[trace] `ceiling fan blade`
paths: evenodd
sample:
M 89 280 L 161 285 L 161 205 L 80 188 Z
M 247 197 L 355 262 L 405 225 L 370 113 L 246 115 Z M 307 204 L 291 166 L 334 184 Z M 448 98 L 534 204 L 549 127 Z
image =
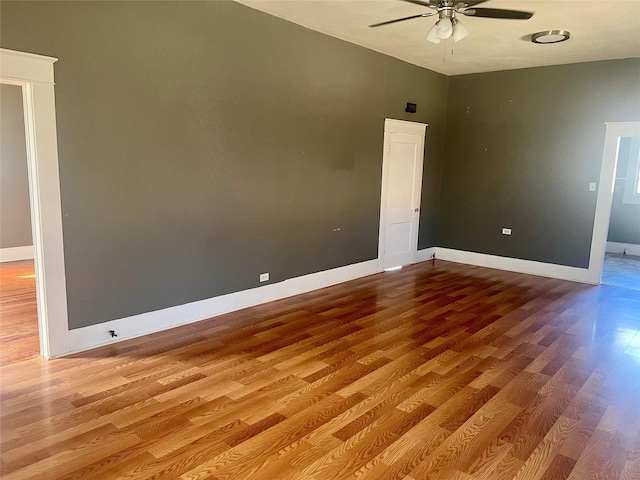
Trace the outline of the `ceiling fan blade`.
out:
M 392 20 L 379 23 L 375 24 L 369 25 L 369 27 L 377 27 L 390 24 L 404 21 L 421 17 L 427 17 L 432 16 L 436 14 L 436 12 L 432 13 L 426 13 L 410 16 Z
M 469 8 L 458 12 L 468 16 L 504 19 L 514 19 L 525 20 L 531 18 L 534 14 L 531 12 L 513 10 L 486 8 Z
M 434 8 L 434 9 L 439 7 L 441 2 L 435 1 L 437 2 L 431 2 L 419 0 L 401 0 L 406 2 L 415 4 L 430 8 Z
M 488 0 L 462 0 L 458 3 L 462 3 L 464 4 L 468 7 L 473 7 L 476 5 L 483 3 L 484 3 Z

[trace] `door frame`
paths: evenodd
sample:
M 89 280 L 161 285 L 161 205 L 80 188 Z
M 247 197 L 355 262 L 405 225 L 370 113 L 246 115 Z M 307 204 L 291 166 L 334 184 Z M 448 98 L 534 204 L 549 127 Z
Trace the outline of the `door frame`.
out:
M 386 224 L 388 192 L 389 169 L 390 153 L 391 148 L 390 141 L 390 134 L 395 133 L 414 135 L 418 135 L 422 137 L 422 147 L 423 161 L 421 165 L 420 174 L 421 178 L 419 196 L 421 199 L 422 179 L 425 149 L 426 143 L 425 144 L 426 130 L 429 124 L 386 118 L 384 124 L 384 137 L 382 171 L 381 199 L 379 233 L 378 258 L 378 270 L 384 271 Z M 416 240 L 415 245 L 412 246 L 413 250 L 413 263 L 415 263 L 417 258 L 417 247 L 420 222 L 420 217 L 418 214 Z
M 0 83 L 20 86 L 22 91 L 27 157 L 36 279 L 36 296 L 40 345 L 40 354 L 47 359 L 69 353 L 67 297 L 64 256 L 56 126 L 53 66 L 57 58 L 9 50 L 0 48 Z
M 600 284 L 601 280 L 609 226 L 618 153 L 620 137 L 633 137 L 640 136 L 640 122 L 606 122 L 606 128 L 601 170 L 598 189 L 588 271 L 588 282 L 595 284 Z

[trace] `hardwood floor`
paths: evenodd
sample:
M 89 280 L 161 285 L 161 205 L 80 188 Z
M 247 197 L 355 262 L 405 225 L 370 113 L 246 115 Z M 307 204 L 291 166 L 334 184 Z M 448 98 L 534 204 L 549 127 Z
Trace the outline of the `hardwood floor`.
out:
M 640 256 L 626 255 L 611 253 L 606 253 L 603 267 L 602 278 L 602 283 L 609 285 L 640 290 Z
M 0 365 L 5 365 L 33 358 L 39 356 L 39 341 L 34 264 L 32 259 L 5 263 L 0 263 Z
M 51 362 L 35 359 L 1 368 L 1 471 L 2 479 L 109 479 L 114 478 L 251 479 L 502 480 L 590 479 L 637 480 L 640 476 L 640 292 L 608 286 L 597 287 L 436 261 L 377 275 Z

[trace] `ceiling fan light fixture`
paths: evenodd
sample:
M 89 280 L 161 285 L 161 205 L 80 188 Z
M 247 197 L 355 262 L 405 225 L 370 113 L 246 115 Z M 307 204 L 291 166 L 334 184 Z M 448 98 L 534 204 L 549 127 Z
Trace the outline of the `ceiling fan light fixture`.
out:
M 570 37 L 570 32 L 563 30 L 549 30 L 532 34 L 531 39 L 531 43 L 542 44 L 546 44 L 559 43 L 568 40 Z
M 465 26 L 460 21 L 456 19 L 453 24 L 453 38 L 454 42 L 457 42 L 465 38 L 469 35 L 469 33 Z
M 469 36 L 469 32 L 463 24 L 459 22 L 457 15 L 463 15 L 481 18 L 491 18 L 515 20 L 528 20 L 535 14 L 531 12 L 496 8 L 479 8 L 475 6 L 487 0 L 402 0 L 406 2 L 419 5 L 430 9 L 433 11 L 385 21 L 369 25 L 369 27 L 379 27 L 424 17 L 438 16 L 438 21 L 427 31 L 426 40 L 438 45 L 443 40 L 453 37 L 453 41 L 457 42 Z M 549 31 L 534 35 L 531 39 L 534 43 L 549 43 L 567 40 L 570 32 L 562 31 Z M 538 35 L 547 35 L 556 33 L 567 36 L 556 40 L 543 41 L 539 39 Z
M 436 23 L 437 29 L 437 34 L 438 38 L 442 39 L 446 39 L 452 36 L 453 31 L 453 27 L 451 19 L 447 17 L 443 17 Z
M 431 27 L 426 36 L 426 40 L 436 44 L 439 44 L 441 40 L 440 39 L 437 33 L 438 27 L 437 23 Z

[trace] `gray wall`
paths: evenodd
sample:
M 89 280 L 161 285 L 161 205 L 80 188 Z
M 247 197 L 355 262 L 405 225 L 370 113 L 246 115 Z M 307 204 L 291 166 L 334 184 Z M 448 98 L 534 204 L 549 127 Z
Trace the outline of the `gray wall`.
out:
M 0 87 L 0 248 L 6 248 L 26 246 L 32 245 L 29 188 L 22 97 L 22 92 L 19 86 L 3 84 Z
M 634 142 L 635 147 L 632 148 L 631 137 L 624 137 L 620 141 L 616 171 L 616 177 L 613 194 L 610 221 L 608 235 L 608 241 L 613 242 L 633 244 L 640 245 L 640 204 L 634 204 L 624 203 L 624 193 L 625 183 L 628 172 L 629 162 L 638 158 L 638 143 Z
M 448 78 L 230 2 L 1 2 L 1 44 L 5 48 L 55 56 L 56 100 L 64 239 L 70 325 L 72 329 L 258 286 L 259 273 L 270 272 L 271 282 L 376 258 L 377 254 L 384 117 L 429 122 L 419 247 L 434 246 L 445 125 Z M 419 103 L 417 115 L 404 114 L 406 101 Z
M 595 213 L 596 193 L 588 191 L 589 182 L 599 181 L 606 121 L 640 121 L 640 59 L 628 59 L 451 77 L 449 89 L 445 153 L 438 227 L 438 245 L 449 248 L 578 267 L 587 268 Z M 513 228 L 511 237 L 501 235 L 501 227 Z

